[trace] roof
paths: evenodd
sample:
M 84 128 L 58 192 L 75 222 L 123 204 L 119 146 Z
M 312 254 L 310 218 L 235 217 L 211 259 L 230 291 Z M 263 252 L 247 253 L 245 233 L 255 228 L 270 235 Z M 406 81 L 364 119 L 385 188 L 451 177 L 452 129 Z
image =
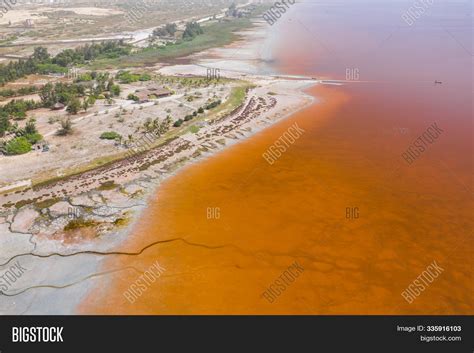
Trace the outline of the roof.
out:
M 147 88 L 147 91 L 149 91 L 149 94 L 161 95 L 166 94 L 171 94 L 171 92 L 169 89 L 161 87 L 156 86 L 152 86 Z
M 148 97 L 149 93 L 146 91 L 140 91 L 135 94 L 141 101 L 146 100 L 150 99 Z
M 165 88 L 157 87 L 148 87 L 150 88 L 140 90 L 136 92 L 136 96 L 141 100 L 148 100 L 150 95 L 161 96 L 169 95 L 173 92 Z
M 58 103 L 60 102 L 56 103 L 55 103 L 53 107 L 55 109 L 61 109 L 65 107 L 66 106 L 62 103 Z

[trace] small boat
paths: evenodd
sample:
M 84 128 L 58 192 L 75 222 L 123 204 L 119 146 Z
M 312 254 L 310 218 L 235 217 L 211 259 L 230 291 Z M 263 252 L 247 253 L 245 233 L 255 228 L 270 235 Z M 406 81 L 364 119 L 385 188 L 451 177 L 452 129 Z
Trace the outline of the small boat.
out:
M 435 80 L 434 84 L 435 82 L 435 86 L 437 84 L 442 84 L 442 82 L 440 81 Z

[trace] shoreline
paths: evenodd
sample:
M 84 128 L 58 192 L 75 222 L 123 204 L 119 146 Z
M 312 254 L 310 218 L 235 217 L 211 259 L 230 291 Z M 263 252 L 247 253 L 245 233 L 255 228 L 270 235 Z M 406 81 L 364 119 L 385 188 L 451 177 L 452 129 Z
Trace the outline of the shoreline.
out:
M 46 260 L 51 262 L 50 266 L 60 266 L 63 270 L 56 269 L 54 277 L 45 272 L 38 275 L 36 268 L 44 269 L 49 266 L 35 266 L 36 261 L 46 261 L 32 256 L 23 256 L 18 259 L 28 268 L 33 266 L 36 271 L 30 271 L 20 280 L 16 290 L 11 290 L 13 295 L 33 286 L 43 286 L 52 284 L 58 287 L 72 284 L 72 286 L 53 291 L 37 288 L 11 298 L 16 304 L 12 307 L 10 300 L 3 301 L 5 307 L 0 307 L 0 311 L 9 314 L 27 313 L 40 314 L 74 313 L 76 306 L 96 285 L 88 279 L 96 278 L 107 279 L 108 272 L 101 274 L 102 262 L 108 257 L 84 254 L 85 251 L 107 252 L 120 247 L 129 236 L 138 221 L 156 193 L 162 181 L 186 170 L 186 168 L 243 141 L 268 127 L 283 121 L 297 112 L 315 103 L 316 99 L 303 91 L 317 83 L 309 80 L 289 80 L 270 78 L 259 75 L 251 75 L 252 81 L 260 84 L 245 100 L 244 106 L 235 113 L 224 118 L 222 123 L 217 123 L 204 131 L 216 134 L 210 137 L 188 134 L 182 136 L 162 147 L 153 149 L 140 156 L 143 163 L 150 165 L 146 169 L 133 172 L 124 165 L 120 165 L 123 161 L 115 162 L 108 166 L 102 167 L 79 176 L 79 180 L 91 173 L 90 177 L 99 172 L 109 173 L 114 186 L 119 186 L 120 190 L 113 189 L 99 191 L 95 189 L 70 197 L 69 202 L 61 201 L 47 206 L 48 213 L 54 212 L 58 226 L 66 218 L 69 207 L 94 208 L 93 214 L 108 223 L 124 220 L 124 227 L 108 229 L 105 224 L 104 233 L 96 238 L 89 230 L 80 229 L 74 232 L 72 239 L 64 238 L 50 240 L 47 234 L 39 237 L 30 231 L 39 231 L 34 221 L 42 215 L 27 205 L 19 209 L 14 216 L 0 217 L 0 226 L 11 234 L 7 241 L 11 245 L 9 257 L 20 253 L 63 254 L 77 253 L 77 255 L 65 258 L 53 256 Z M 225 50 L 236 51 L 233 44 L 230 49 L 210 49 L 220 52 L 220 60 L 199 61 L 194 65 L 165 66 L 158 71 L 165 74 L 175 70 L 181 73 L 187 70 L 186 74 L 201 70 L 200 64 L 215 64 L 225 60 Z M 221 73 L 224 77 L 249 79 L 250 74 L 245 73 L 227 72 L 224 68 Z M 19 234 L 25 235 L 25 240 L 17 242 L 12 239 Z M 265 94 L 271 89 L 277 92 L 277 98 Z M 62 187 L 69 182 L 68 179 L 57 183 Z M 160 162 L 170 151 L 177 152 Z M 74 298 L 67 303 L 63 302 L 63 297 Z M 1 263 L 5 262 L 7 257 L 2 254 Z M 237 61 L 233 65 L 240 66 L 243 62 Z M 250 59 L 249 67 L 256 64 Z M 254 48 L 258 47 L 257 43 L 251 42 Z M 36 311 L 30 310 L 34 301 L 34 306 Z M 284 93 L 279 98 L 278 90 Z M 76 268 L 72 276 L 69 271 Z M 56 306 L 58 302 L 62 303 L 61 307 Z M 248 43 L 241 40 L 238 44 Z M 260 99 L 257 104 L 253 99 Z M 264 109 L 256 109 L 261 105 Z M 255 33 L 256 28 L 249 33 Z M 124 178 L 124 172 L 129 174 Z M 199 52 L 198 57 L 204 54 Z

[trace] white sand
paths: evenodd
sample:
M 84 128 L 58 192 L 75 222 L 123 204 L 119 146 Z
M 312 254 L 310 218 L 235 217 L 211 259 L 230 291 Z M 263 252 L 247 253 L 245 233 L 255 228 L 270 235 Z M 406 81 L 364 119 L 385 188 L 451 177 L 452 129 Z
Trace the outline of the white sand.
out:
M 28 19 L 32 19 L 34 22 L 43 20 L 48 18 L 44 16 L 40 14 L 44 12 L 71 11 L 78 15 L 91 16 L 96 16 L 101 17 L 120 14 L 124 12 L 118 10 L 101 8 L 91 7 L 74 7 L 70 8 L 66 7 L 59 7 L 55 8 L 45 7 L 40 7 L 36 9 L 26 10 L 19 9 L 20 6 L 17 4 L 9 6 L 11 7 L 7 13 L 3 13 L 3 17 L 0 17 L 0 24 L 6 24 L 10 21 L 12 24 L 19 23 L 23 22 Z

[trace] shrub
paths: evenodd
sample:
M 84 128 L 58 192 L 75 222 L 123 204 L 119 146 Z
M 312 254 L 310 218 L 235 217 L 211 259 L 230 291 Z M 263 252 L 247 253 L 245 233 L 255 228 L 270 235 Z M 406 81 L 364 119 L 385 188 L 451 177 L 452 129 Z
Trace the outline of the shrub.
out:
M 27 153 L 30 151 L 32 146 L 26 137 L 17 137 L 9 142 L 6 146 L 6 154 L 9 155 L 19 155 Z
M 111 87 L 111 91 L 114 96 L 119 96 L 121 91 L 120 86 L 118 85 L 114 85 Z
M 206 105 L 205 109 L 208 110 L 212 109 L 216 107 L 221 104 L 221 100 L 216 100 L 218 101 L 215 101 Z
M 83 218 L 77 218 L 79 219 L 72 220 L 64 227 L 64 231 L 71 231 L 82 228 L 94 227 L 99 224 L 95 221 L 91 220 L 87 220 Z
M 70 134 L 72 131 L 72 122 L 70 118 L 65 119 L 61 120 L 61 129 L 58 130 L 57 134 L 60 136 L 64 136 Z
M 194 22 L 190 22 L 186 23 L 186 27 L 182 37 L 184 41 L 185 40 L 191 40 L 195 38 L 195 37 L 204 33 L 204 32 L 199 23 L 192 21 Z
M 39 142 L 43 139 L 42 135 L 38 133 L 31 133 L 33 134 L 29 134 L 25 135 L 25 137 L 31 145 L 35 144 Z
M 149 74 L 145 73 L 143 74 L 139 77 L 140 82 L 141 81 L 147 81 L 151 80 L 151 76 Z
M 81 102 L 76 98 L 72 98 L 69 102 L 69 103 L 66 109 L 70 114 L 77 114 L 81 107 Z
M 173 126 L 176 127 L 180 127 L 183 123 L 184 121 L 182 119 L 178 119 L 178 120 L 174 122 Z
M 111 131 L 112 132 L 105 132 L 101 134 L 100 139 L 104 139 L 111 140 L 120 139 L 121 137 L 121 135 L 115 132 Z
M 11 125 L 9 121 L 8 114 L 5 112 L 0 112 L 0 137 L 3 137 Z
M 38 132 L 36 128 L 35 121 L 35 119 L 31 119 L 26 123 L 25 128 L 25 133 L 28 134 L 34 134 Z
M 194 117 L 191 115 L 186 115 L 184 119 L 184 121 L 188 121 L 193 119 Z
M 127 98 L 128 100 L 139 101 L 139 97 L 131 93 L 127 96 Z

